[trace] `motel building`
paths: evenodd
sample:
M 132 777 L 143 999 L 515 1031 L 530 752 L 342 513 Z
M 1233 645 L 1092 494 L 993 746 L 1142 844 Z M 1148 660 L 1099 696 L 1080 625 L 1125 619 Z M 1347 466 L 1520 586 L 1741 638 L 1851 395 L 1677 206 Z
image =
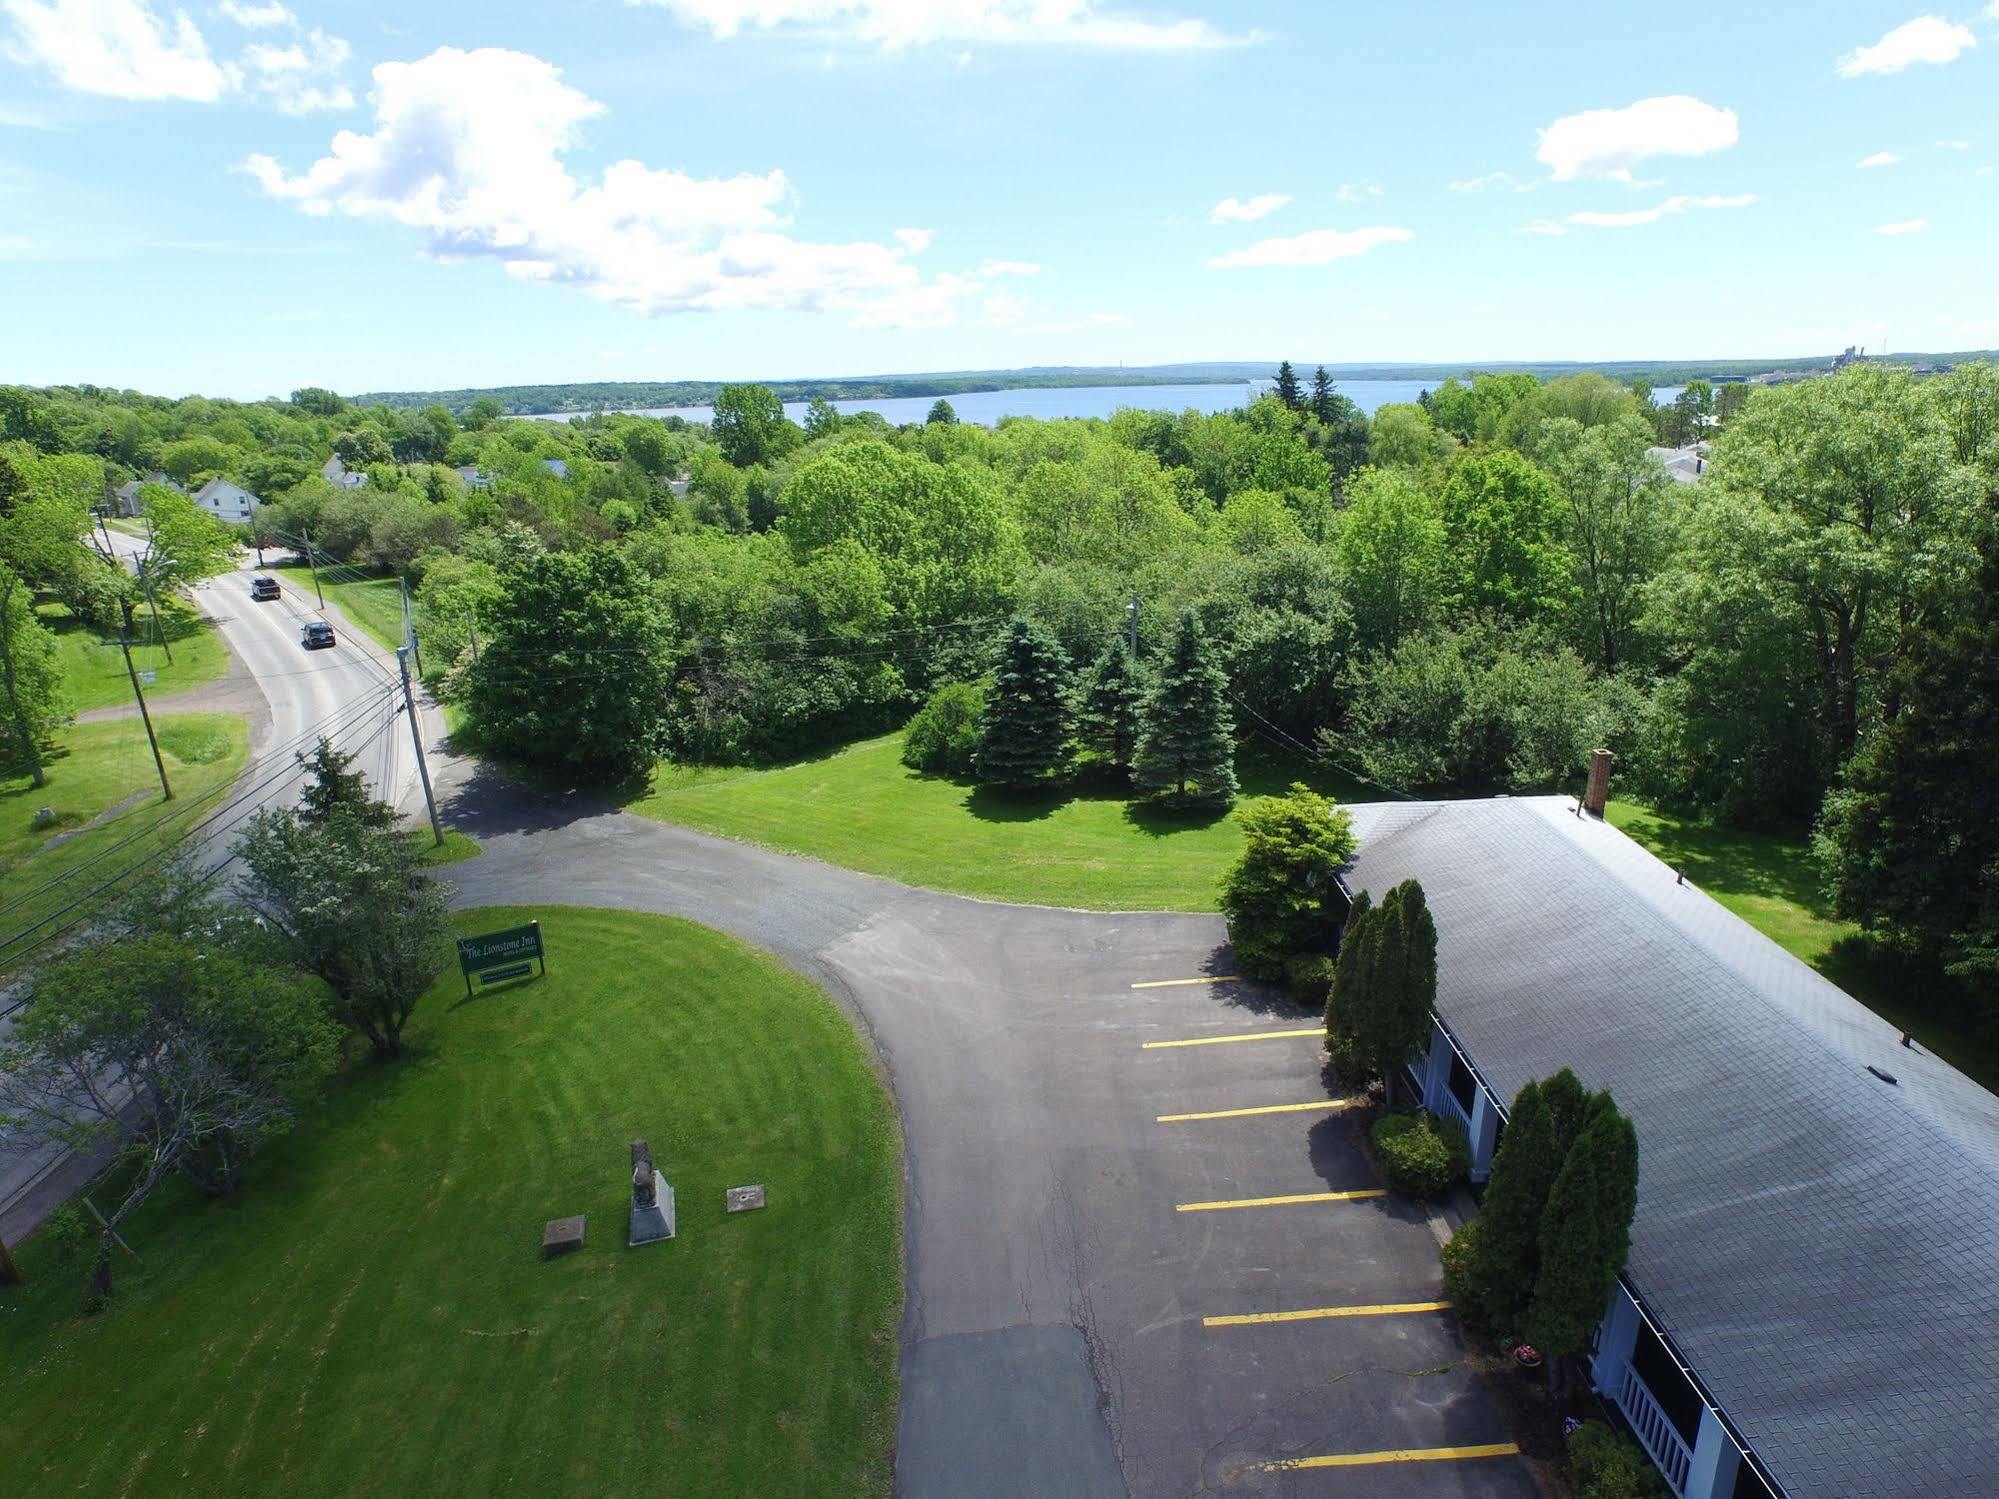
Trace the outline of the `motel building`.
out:
M 1641 1181 L 1629 1261 L 1595 1338 L 1589 1373 L 1680 1499 L 1999 1495 L 1999 1099 L 1925 1050 L 1568 797 L 1353 806 L 1359 851 L 1343 883 L 1381 898 L 1396 882 L 1420 879 L 1437 923 L 1439 988 L 1431 1046 L 1407 1077 L 1434 1113 L 1463 1122 L 1472 1145 L 1474 1182 L 1485 1180 L 1510 1102 L 1524 1084 L 1570 1066 L 1589 1089 L 1609 1089 L 1638 1130 Z M 1598 808 L 1609 777 L 1605 755 L 1591 789 Z

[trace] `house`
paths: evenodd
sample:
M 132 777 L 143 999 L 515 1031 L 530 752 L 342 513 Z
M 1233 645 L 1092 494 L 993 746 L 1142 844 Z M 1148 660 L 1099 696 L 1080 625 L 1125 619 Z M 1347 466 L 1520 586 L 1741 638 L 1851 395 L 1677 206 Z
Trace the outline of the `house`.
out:
M 1656 446 L 1647 449 L 1647 456 L 1663 466 L 1668 476 L 1676 482 L 1685 483 L 1697 482 L 1704 474 L 1706 461 L 1712 448 L 1707 442 L 1698 442 L 1687 447 L 1675 448 Z
M 140 512 L 139 495 L 141 488 L 150 485 L 158 485 L 178 491 L 180 487 L 163 472 L 156 470 L 139 479 L 117 486 L 113 491 L 113 508 L 116 514 L 127 517 L 137 516 Z
M 217 477 L 208 481 L 192 497 L 196 504 L 226 523 L 238 524 L 247 522 L 255 508 L 261 503 L 255 495 L 228 480 Z
M 1439 988 L 1431 1046 L 1408 1072 L 1431 1110 L 1466 1125 L 1478 1180 L 1488 1172 L 1509 1103 L 1524 1084 L 1569 1065 L 1590 1089 L 1608 1088 L 1638 1129 L 1641 1185 L 1628 1265 L 1596 1336 L 1590 1372 L 1682 1499 L 1999 1493 L 1999 1100 L 1903 1035 L 1614 829 L 1565 797 L 1355 806 L 1359 851 L 1342 883 L 1380 896 L 1401 879 L 1420 878 L 1438 926 Z
M 492 483 L 490 475 L 484 470 L 476 466 L 459 466 L 454 471 L 469 490 L 478 491 L 490 490 Z
M 562 459 L 543 459 L 543 466 L 556 477 L 566 479 L 569 473 L 567 462 Z
M 322 465 L 321 474 L 329 482 L 339 488 L 350 489 L 361 487 L 369 482 L 369 475 L 364 471 L 349 470 L 339 455 L 335 453 Z

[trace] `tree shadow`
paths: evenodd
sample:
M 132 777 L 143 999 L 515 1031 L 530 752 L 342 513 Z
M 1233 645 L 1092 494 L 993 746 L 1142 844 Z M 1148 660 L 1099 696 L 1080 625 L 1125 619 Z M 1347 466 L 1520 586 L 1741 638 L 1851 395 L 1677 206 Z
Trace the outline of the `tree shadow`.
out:
M 1066 785 L 1029 789 L 1005 788 L 982 784 L 973 787 L 963 801 L 963 806 L 974 818 L 991 823 L 1022 823 L 1045 819 L 1076 798 L 1075 788 Z
M 1141 832 L 1151 837 L 1169 837 L 1175 834 L 1210 828 L 1227 819 L 1232 808 L 1210 804 L 1200 805 L 1175 805 L 1165 800 L 1137 799 L 1127 803 L 1124 814 L 1126 820 Z
M 1650 808 L 1613 819 L 1623 831 L 1651 849 L 1659 858 L 1708 891 L 1785 900 L 1824 920 L 1831 917 L 1823 876 L 1805 838 L 1767 830 L 1728 828 Z

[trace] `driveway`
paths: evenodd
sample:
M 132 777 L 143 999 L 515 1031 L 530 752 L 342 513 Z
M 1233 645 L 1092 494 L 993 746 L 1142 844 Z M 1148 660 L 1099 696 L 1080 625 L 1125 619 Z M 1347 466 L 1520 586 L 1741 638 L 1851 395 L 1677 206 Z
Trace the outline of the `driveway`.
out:
M 896 1486 L 906 1496 L 1284 1494 L 1527 1496 L 1537 1492 L 1491 1400 L 1465 1368 L 1454 1325 L 1440 1310 L 1436 1244 L 1424 1216 L 1383 1195 L 1322 1072 L 1313 1020 L 1284 998 L 1229 981 L 1223 924 L 1216 916 L 1094 913 L 998 905 L 908 889 L 845 870 L 695 834 L 585 803 L 512 792 L 462 763 L 446 776 L 446 815 L 485 845 L 483 856 L 447 870 L 462 905 L 547 901 L 686 915 L 780 954 L 828 988 L 870 1039 L 898 1102 L 906 1143 L 906 1288 Z

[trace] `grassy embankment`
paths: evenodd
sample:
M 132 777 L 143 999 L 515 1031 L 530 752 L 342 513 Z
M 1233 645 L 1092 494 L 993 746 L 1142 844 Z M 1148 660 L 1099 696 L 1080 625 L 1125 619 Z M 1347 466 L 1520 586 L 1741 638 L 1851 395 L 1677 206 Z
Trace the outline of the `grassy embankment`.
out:
M 297 1496 L 444 1494 L 886 1495 L 891 1471 L 900 1275 L 897 1136 L 891 1107 L 845 1017 L 805 980 L 720 933 L 665 917 L 557 907 L 462 912 L 461 933 L 540 919 L 549 951 L 547 977 L 466 999 L 454 965 L 416 1012 L 401 1062 L 351 1064 L 320 1109 L 258 1159 L 238 1196 L 212 1203 L 176 1180 L 130 1220 L 125 1232 L 144 1262 L 119 1257 L 112 1308 L 94 1319 L 76 1315 L 82 1273 L 34 1238 L 19 1253 L 26 1284 L 0 1291 L 0 1469 L 34 1492 L 237 1493 L 280 1487 Z M 628 1140 L 644 1135 L 677 1193 L 678 1237 L 665 1245 L 627 1249 Z M 538 1257 L 545 1219 L 586 1213 L 586 1247 L 551 1263 Z M 725 1217 L 724 1188 L 755 1181 L 769 1188 L 765 1211 Z
M 395 578 L 368 577 L 349 565 L 320 566 L 319 583 L 328 604 L 340 610 L 354 625 L 364 630 L 390 652 L 404 642 L 399 581 Z M 315 605 L 317 600 L 310 570 L 302 563 L 285 562 L 271 568 L 294 599 L 307 608 Z
M 0 937 L 0 970 L 12 965 L 36 935 L 28 930 L 178 836 L 221 801 L 244 767 L 248 751 L 247 724 L 222 713 L 161 716 L 154 721 L 176 800 L 164 801 L 142 727 L 136 719 L 71 726 L 46 764 L 47 785 L 36 789 L 27 773 L 0 776 Z M 53 814 L 37 822 L 42 808 Z
M 162 599 L 160 623 L 174 658 L 170 663 L 154 631 L 151 608 L 142 600 L 134 612 L 133 666 L 140 672 L 154 671 L 156 679 L 145 686 L 149 699 L 201 686 L 223 675 L 228 665 L 227 651 L 210 621 L 181 601 Z M 78 712 L 133 703 L 132 685 L 115 634 L 106 636 L 78 619 L 59 603 L 44 602 L 36 606 L 41 623 L 56 636 L 64 682 L 72 709 Z

